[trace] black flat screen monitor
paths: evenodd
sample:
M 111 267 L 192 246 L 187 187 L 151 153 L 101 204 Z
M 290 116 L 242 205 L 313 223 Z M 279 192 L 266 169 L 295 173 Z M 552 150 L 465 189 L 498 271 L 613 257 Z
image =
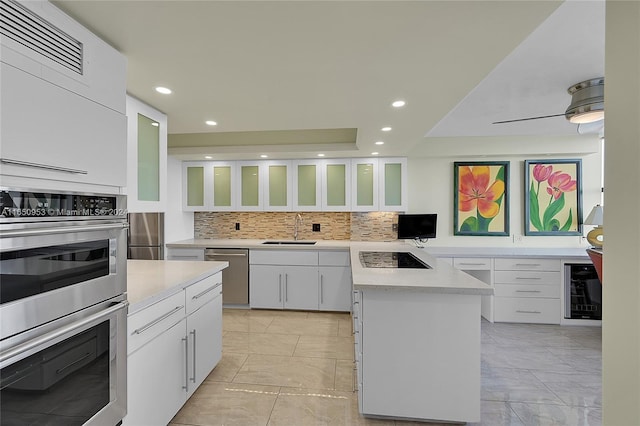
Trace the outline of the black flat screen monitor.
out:
M 397 239 L 421 239 L 436 238 L 436 232 L 437 214 L 398 214 L 398 220 Z

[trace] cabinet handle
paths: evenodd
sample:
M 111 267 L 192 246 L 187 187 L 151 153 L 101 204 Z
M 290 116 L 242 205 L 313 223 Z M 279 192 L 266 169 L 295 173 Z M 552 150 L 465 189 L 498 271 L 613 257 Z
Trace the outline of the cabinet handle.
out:
M 486 264 L 484 263 L 476 263 L 464 262 L 460 262 L 459 265 L 472 266 L 483 266 Z
M 516 310 L 517 313 L 526 313 L 537 314 L 541 314 L 541 312 L 539 311 L 532 311 L 520 310 Z
M 192 356 L 193 360 L 193 376 L 191 380 L 194 384 L 196 381 L 196 331 L 195 329 L 190 332 L 191 333 L 193 337 L 193 352 Z
M 542 291 L 538 290 L 516 290 L 517 293 L 539 293 Z
M 184 308 L 184 305 L 177 307 L 161 316 L 148 323 L 142 327 L 135 330 L 134 330 L 132 334 L 141 334 L 158 323 Z
M 520 266 L 533 267 L 537 267 L 541 266 L 541 264 L 535 263 L 518 263 L 514 265 L 516 266 Z
M 188 361 L 188 339 L 189 338 L 185 337 L 181 339 L 184 343 L 185 347 L 185 385 L 181 387 L 184 389 L 187 393 L 188 391 L 189 374 Z
M 211 287 L 192 297 L 192 300 L 195 300 L 212 291 L 220 285 L 221 285 L 221 283 L 217 283 Z
M 323 276 L 321 273 L 320 278 L 320 303 L 323 304 Z
M 192 259 L 199 260 L 199 257 L 196 255 L 172 255 L 170 256 L 174 259 L 179 259 L 177 258 L 184 259 Z
M 279 302 L 282 302 L 282 274 L 279 274 Z
M 517 277 L 514 279 L 519 280 L 541 280 L 541 277 Z
M 79 174 L 88 174 L 88 171 L 84 170 L 67 168 L 58 166 L 36 163 L 27 162 L 19 160 L 15 160 L 6 158 L 1 158 L 0 162 L 7 164 L 11 164 L 21 166 L 37 168 L 68 173 Z
M 248 256 L 244 253 L 206 253 L 206 256 L 220 256 L 239 257 L 244 257 Z
M 288 302 L 288 274 L 285 273 L 285 302 Z

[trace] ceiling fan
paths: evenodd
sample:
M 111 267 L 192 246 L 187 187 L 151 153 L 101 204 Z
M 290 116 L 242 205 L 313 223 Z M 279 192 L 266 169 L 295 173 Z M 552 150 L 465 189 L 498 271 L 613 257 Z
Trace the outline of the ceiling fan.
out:
M 604 76 L 599 78 L 589 79 L 573 85 L 566 90 L 572 97 L 570 104 L 564 113 L 507 120 L 494 122 L 491 124 L 502 124 L 534 120 L 563 116 L 572 123 L 578 124 L 578 133 L 584 134 L 600 132 L 604 126 Z

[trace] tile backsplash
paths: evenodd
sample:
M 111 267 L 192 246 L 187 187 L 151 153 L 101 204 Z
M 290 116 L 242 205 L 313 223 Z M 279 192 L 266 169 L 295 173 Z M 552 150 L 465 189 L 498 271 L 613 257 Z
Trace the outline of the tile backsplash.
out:
M 196 212 L 194 224 L 195 238 L 236 239 L 293 239 L 295 220 L 297 212 Z M 393 228 L 393 224 L 397 222 L 397 213 L 385 212 L 357 213 L 343 212 L 301 212 L 302 222 L 299 226 L 298 239 L 374 241 L 387 241 L 396 239 L 396 232 Z M 312 224 L 320 224 L 320 232 L 312 232 Z M 241 228 L 236 231 L 236 224 Z

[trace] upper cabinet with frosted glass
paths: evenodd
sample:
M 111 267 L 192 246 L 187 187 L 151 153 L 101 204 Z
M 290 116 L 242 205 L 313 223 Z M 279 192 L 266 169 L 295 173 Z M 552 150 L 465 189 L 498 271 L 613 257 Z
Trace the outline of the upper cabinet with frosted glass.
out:
M 406 158 L 365 158 L 361 159 L 320 159 L 264 161 L 194 162 L 184 162 L 184 187 L 183 206 L 186 211 L 391 211 L 407 211 Z
M 408 192 L 407 177 L 407 158 L 380 158 L 378 161 L 378 186 L 379 190 L 378 203 L 378 211 L 396 211 L 407 212 L 408 204 L 407 196 Z
M 264 177 L 263 181 L 264 207 L 264 211 L 291 211 L 293 203 L 293 182 L 292 161 L 281 160 L 279 161 L 264 161 L 263 168 Z
M 132 97 L 127 96 L 126 108 L 128 121 L 127 166 L 127 207 L 130 212 L 165 212 L 167 203 L 167 119 L 166 115 Z

